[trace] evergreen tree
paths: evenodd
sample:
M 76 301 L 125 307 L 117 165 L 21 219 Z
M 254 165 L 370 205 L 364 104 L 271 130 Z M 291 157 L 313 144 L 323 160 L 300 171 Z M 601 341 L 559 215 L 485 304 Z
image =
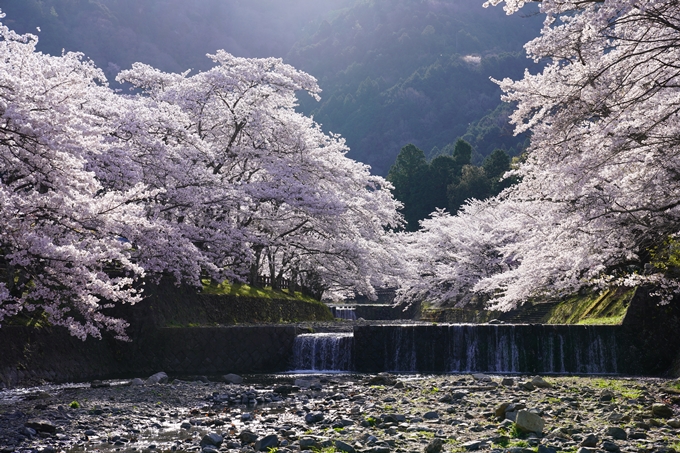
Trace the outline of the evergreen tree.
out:
M 484 161 L 482 165 L 484 169 L 485 173 L 491 184 L 491 194 L 496 195 L 506 188 L 513 184 L 516 180 L 513 177 L 502 179 L 503 175 L 510 170 L 511 159 L 505 151 L 497 148 Z
M 394 185 L 393 193 L 396 199 L 404 204 L 402 211 L 407 224 L 405 228 L 409 231 L 416 231 L 419 227 L 419 221 L 423 219 L 430 213 L 428 197 L 430 192 L 429 175 L 429 167 L 423 151 L 412 144 L 408 144 L 401 149 L 394 165 L 390 168 L 387 179 Z
M 429 168 L 431 190 L 429 200 L 430 208 L 428 213 L 434 211 L 435 208 L 446 209 L 448 206 L 447 190 L 448 186 L 459 181 L 460 177 L 460 169 L 457 165 L 456 160 L 451 156 L 441 155 L 431 160 Z

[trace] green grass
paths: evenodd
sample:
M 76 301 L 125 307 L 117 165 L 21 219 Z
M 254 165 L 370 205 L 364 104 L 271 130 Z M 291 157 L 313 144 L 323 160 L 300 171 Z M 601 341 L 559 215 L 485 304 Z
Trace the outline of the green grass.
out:
M 614 317 L 592 318 L 583 319 L 577 322 L 578 325 L 620 325 L 625 317 L 625 313 Z
M 292 293 L 288 290 L 274 290 L 270 287 L 260 288 L 252 287 L 246 284 L 225 282 L 218 284 L 208 279 L 203 279 L 203 294 L 216 295 L 229 295 L 239 297 L 244 297 L 268 299 L 299 300 L 314 303 L 321 303 L 320 301 L 296 291 Z
M 607 389 L 621 394 L 621 396 L 627 399 L 636 399 L 640 397 L 642 393 L 639 389 L 633 387 L 625 381 L 613 379 L 599 378 L 591 379 L 591 385 L 601 389 Z
M 515 423 L 513 423 L 508 433 L 509 436 L 514 439 L 522 438 L 526 437 L 526 434 L 521 431 Z
M 675 380 L 677 381 L 672 381 L 665 384 L 664 388 L 668 391 L 672 393 L 680 394 L 680 380 Z M 680 451 L 680 450 L 676 450 L 679 451 Z

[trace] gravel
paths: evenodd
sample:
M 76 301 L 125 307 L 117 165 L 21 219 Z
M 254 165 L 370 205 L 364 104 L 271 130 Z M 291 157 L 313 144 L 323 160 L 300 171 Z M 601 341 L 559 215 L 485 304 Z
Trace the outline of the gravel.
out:
M 177 451 L 209 453 L 267 451 L 280 453 L 305 451 L 384 452 L 445 452 L 488 451 L 510 453 L 603 452 L 680 453 L 680 396 L 664 389 L 668 381 L 657 379 L 587 377 L 458 375 L 419 376 L 353 375 L 313 375 L 315 384 L 306 388 L 294 384 L 301 375 L 245 376 L 241 384 L 172 379 L 140 379 L 157 384 L 131 385 L 131 381 L 109 381 L 0 391 L 0 453 L 37 451 L 46 453 L 95 451 L 108 452 L 154 452 Z M 534 420 L 536 432 L 519 429 L 510 419 L 520 413 Z

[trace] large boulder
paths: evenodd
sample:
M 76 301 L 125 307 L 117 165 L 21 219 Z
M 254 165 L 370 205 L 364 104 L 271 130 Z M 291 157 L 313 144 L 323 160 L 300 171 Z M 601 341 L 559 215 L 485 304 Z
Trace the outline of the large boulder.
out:
M 524 432 L 533 432 L 539 434 L 541 434 L 545 425 L 544 420 L 538 415 L 529 411 L 525 410 L 520 410 L 517 414 L 516 418 L 515 423 L 518 429 Z
M 223 442 L 223 437 L 216 433 L 211 433 L 206 435 L 201 439 L 200 444 L 201 447 L 212 446 L 219 448 Z
M 269 450 L 277 447 L 279 442 L 278 436 L 276 434 L 272 434 L 257 440 L 254 446 L 255 451 L 269 451 Z
M 674 414 L 672 409 L 668 406 L 664 404 L 657 403 L 652 405 L 652 414 L 654 417 L 665 418 L 672 418 Z

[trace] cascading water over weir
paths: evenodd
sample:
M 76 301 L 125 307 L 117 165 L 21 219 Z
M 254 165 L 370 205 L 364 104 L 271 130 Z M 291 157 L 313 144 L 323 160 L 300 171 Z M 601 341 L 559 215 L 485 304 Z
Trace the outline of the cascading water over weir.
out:
M 357 320 L 356 313 L 354 307 L 342 306 L 332 306 L 331 309 L 332 313 L 335 318 L 350 320 Z
M 304 334 L 297 337 L 295 343 L 294 362 L 296 370 L 320 370 L 374 372 L 388 371 L 397 372 L 470 372 L 615 374 L 619 372 L 617 336 L 618 326 L 542 325 L 460 325 L 392 325 L 354 326 L 354 333 L 332 334 Z
M 352 333 L 319 333 L 317 334 L 301 334 L 296 337 L 293 348 L 293 357 L 294 369 L 300 371 L 309 371 L 313 370 L 322 371 L 350 371 L 354 368 L 353 359 L 353 337 Z

